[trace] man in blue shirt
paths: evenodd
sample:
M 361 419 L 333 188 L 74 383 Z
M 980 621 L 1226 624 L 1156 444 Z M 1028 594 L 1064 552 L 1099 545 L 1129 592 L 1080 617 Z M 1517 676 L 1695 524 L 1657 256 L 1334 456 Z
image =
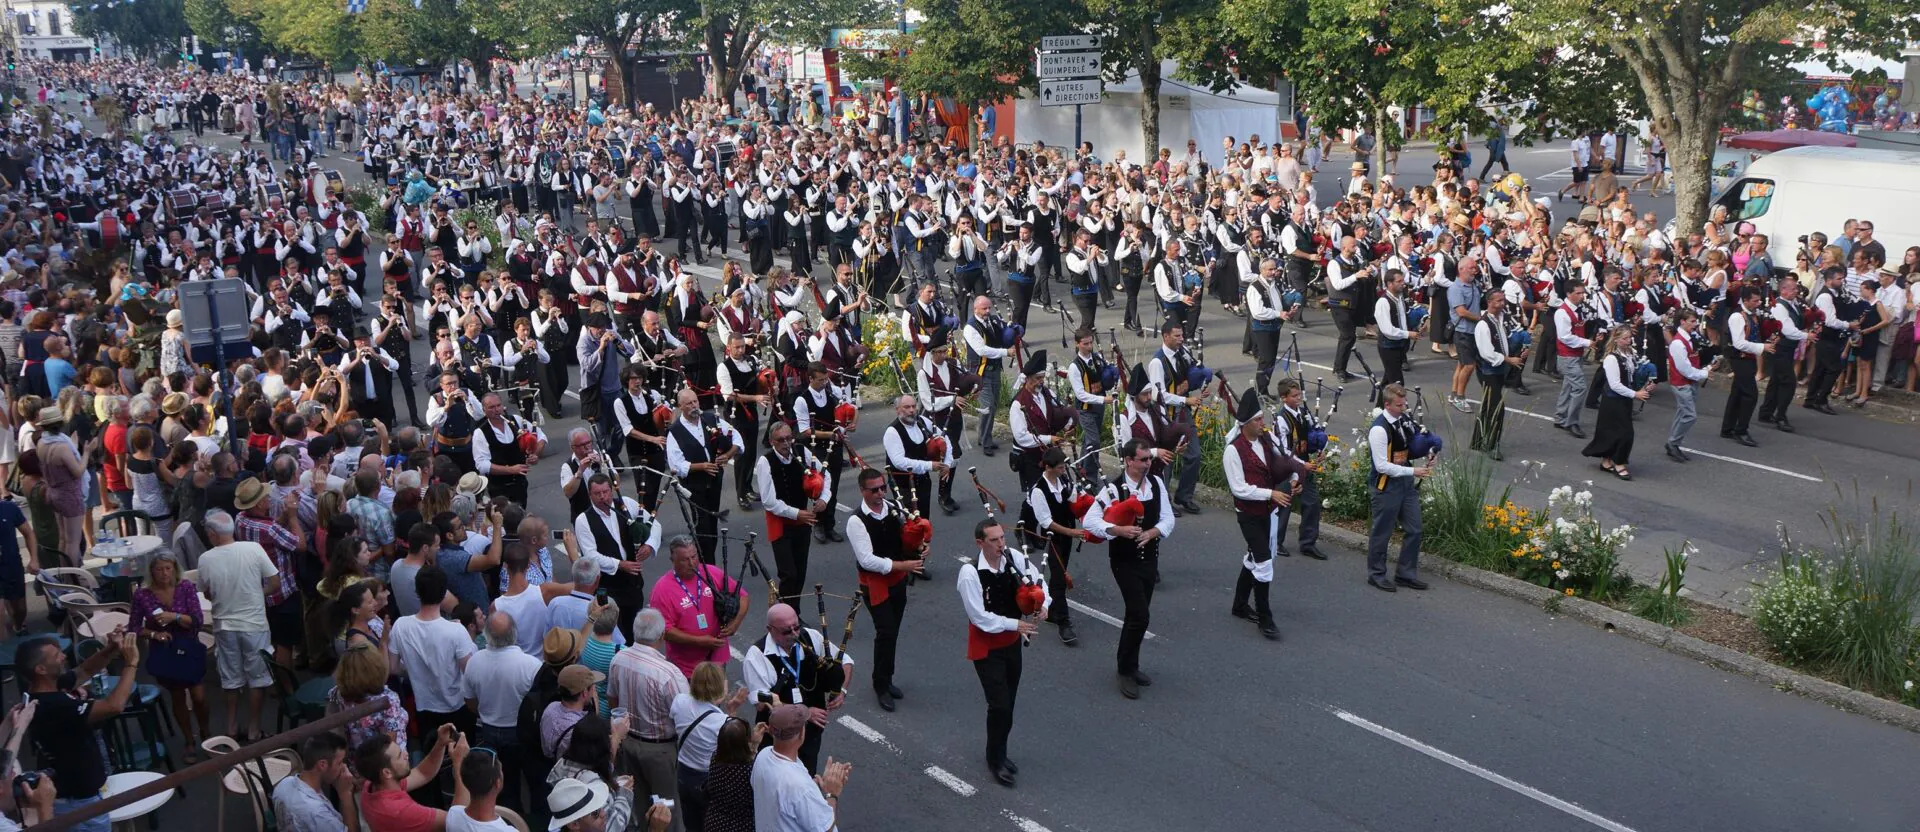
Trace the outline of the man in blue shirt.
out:
M 10 500 L 0 502 L 0 599 L 4 599 L 12 627 L 13 636 L 25 635 L 28 611 L 26 602 L 25 577 L 26 572 L 39 573 L 37 557 L 38 541 L 19 504 Z M 24 538 L 29 554 L 23 570 L 18 538 L 14 534 L 17 529 Z
M 1457 280 L 1446 292 L 1455 344 L 1464 345 L 1456 351 L 1456 363 L 1447 400 L 1455 409 L 1464 413 L 1472 411 L 1472 404 L 1466 397 L 1466 387 L 1474 372 L 1477 360 L 1476 351 L 1471 346 L 1474 342 L 1474 328 L 1481 317 L 1483 291 L 1478 281 L 1479 257 L 1470 255 L 1459 260 Z
M 481 608 L 487 608 L 490 600 L 483 576 L 484 572 L 500 564 L 503 538 L 503 517 L 497 509 L 487 513 L 490 534 L 482 535 L 469 530 L 464 519 L 452 511 L 439 512 L 431 521 L 441 538 L 441 545 L 435 562 L 447 574 L 447 588 L 458 600 L 472 603 Z

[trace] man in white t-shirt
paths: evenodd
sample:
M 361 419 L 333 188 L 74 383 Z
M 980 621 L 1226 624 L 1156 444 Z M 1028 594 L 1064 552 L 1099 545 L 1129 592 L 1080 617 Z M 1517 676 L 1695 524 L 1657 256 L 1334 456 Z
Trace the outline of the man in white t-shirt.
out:
M 526 776 L 532 794 L 532 772 L 527 770 L 527 751 L 519 741 L 517 726 L 520 704 L 527 695 L 542 662 L 523 651 L 518 643 L 514 618 L 502 611 L 496 611 L 488 617 L 486 633 L 488 649 L 471 656 L 461 678 L 461 692 L 466 701 L 478 714 L 480 744 L 495 751 L 505 775 L 504 785 L 498 791 L 507 807 L 522 812 L 527 806 L 520 800 L 522 776 Z
M 472 733 L 475 727 L 474 712 L 467 708 L 462 689 L 462 675 L 477 649 L 465 626 L 442 616 L 441 606 L 447 595 L 447 575 L 438 565 L 428 564 L 420 569 L 415 578 L 415 586 L 420 605 L 418 613 L 396 620 L 389 635 L 388 646 L 396 670 L 409 677 L 415 695 L 416 715 L 422 736 L 430 736 L 442 725 L 451 724 L 464 733 Z
M 200 558 L 200 587 L 211 602 L 220 680 L 227 704 L 227 735 L 238 737 L 239 692 L 247 688 L 248 738 L 261 736 L 260 718 L 265 689 L 273 683 L 263 652 L 271 650 L 265 598 L 279 589 L 279 572 L 265 550 L 258 543 L 234 541 L 235 520 L 226 511 L 215 509 L 207 512 L 202 523 L 213 545 Z
M 810 712 L 804 705 L 784 704 L 774 709 L 769 719 L 769 734 L 774 743 L 759 752 L 751 776 L 754 798 L 755 828 L 761 832 L 826 832 L 837 828 L 837 805 L 851 767 L 849 763 L 836 763 L 829 757 L 817 781 L 799 759 L 799 749 L 805 737 L 805 728 Z
M 494 755 L 469 753 L 460 761 L 456 774 L 468 797 L 466 805 L 455 805 L 447 810 L 445 818 L 445 832 L 516 832 L 515 828 L 500 817 L 496 808 L 504 782 L 508 779 L 502 761 Z M 513 652 L 518 652 L 517 648 L 509 647 Z

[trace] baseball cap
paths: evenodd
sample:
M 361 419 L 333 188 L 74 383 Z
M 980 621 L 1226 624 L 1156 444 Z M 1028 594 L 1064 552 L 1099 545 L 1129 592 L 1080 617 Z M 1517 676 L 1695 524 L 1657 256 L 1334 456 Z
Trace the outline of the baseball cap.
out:
M 602 682 L 606 679 L 604 674 L 581 665 L 575 664 L 562 669 L 558 676 L 558 686 L 570 695 L 577 695 Z
M 804 732 L 810 713 L 806 706 L 795 704 L 784 704 L 774 709 L 769 719 L 770 733 L 775 740 L 787 740 L 795 738 Z

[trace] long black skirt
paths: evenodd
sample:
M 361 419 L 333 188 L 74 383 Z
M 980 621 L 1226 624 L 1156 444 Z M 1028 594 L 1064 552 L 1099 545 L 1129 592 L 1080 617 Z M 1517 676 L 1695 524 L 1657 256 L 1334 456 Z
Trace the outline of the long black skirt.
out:
M 1584 456 L 1610 459 L 1615 466 L 1627 466 L 1634 442 L 1634 429 L 1632 419 L 1633 399 L 1606 393 L 1601 396 L 1594 433 L 1582 452 Z

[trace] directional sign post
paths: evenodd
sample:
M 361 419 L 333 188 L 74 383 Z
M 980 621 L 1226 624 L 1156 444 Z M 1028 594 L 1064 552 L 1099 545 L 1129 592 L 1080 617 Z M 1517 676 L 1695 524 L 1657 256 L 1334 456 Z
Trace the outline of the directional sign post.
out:
M 1082 144 L 1083 106 L 1090 103 L 1099 104 L 1103 93 L 1101 39 L 1096 35 L 1076 34 L 1043 37 L 1036 55 L 1035 74 L 1040 81 L 1039 97 L 1043 106 L 1075 106 L 1075 148 Z

